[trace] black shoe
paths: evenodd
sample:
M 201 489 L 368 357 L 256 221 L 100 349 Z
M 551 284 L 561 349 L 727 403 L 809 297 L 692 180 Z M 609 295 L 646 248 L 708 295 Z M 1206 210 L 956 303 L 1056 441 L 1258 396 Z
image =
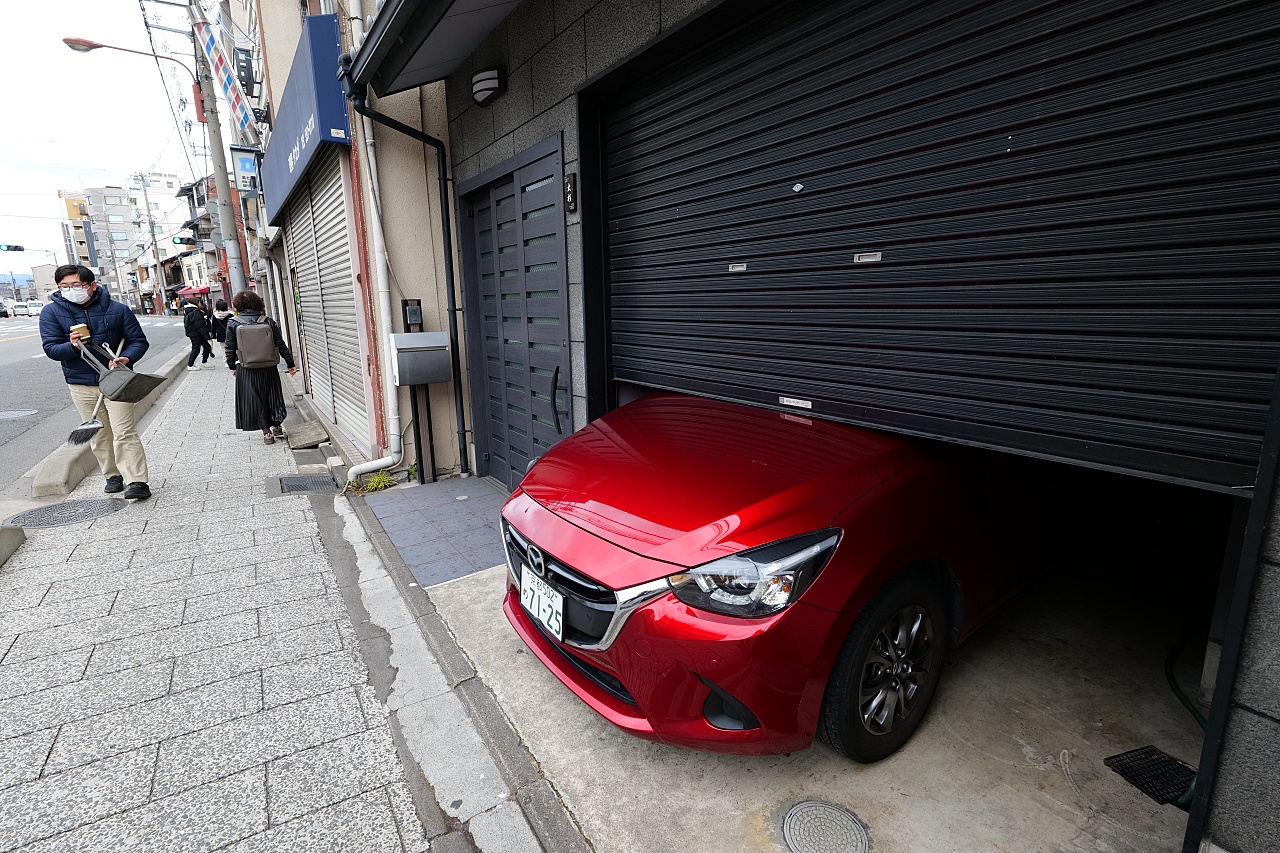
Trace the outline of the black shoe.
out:
M 151 493 L 148 484 L 141 482 L 134 482 L 129 484 L 123 495 L 124 498 L 134 500 L 144 500 L 150 497 Z
M 114 475 L 106 478 L 104 489 L 104 493 L 109 494 L 119 493 L 124 490 L 123 476 L 119 475 Z

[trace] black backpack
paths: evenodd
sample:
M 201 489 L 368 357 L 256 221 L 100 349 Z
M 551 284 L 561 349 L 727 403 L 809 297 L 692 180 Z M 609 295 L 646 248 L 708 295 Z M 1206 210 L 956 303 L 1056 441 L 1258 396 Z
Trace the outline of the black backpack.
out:
M 261 368 L 276 367 L 280 357 L 275 342 L 275 331 L 264 316 L 253 322 L 237 318 L 236 335 L 236 352 L 239 366 L 247 368 Z

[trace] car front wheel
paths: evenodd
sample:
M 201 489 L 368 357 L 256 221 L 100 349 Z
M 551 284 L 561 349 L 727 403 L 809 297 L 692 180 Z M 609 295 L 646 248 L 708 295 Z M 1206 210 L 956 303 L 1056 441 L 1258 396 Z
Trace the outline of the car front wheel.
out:
M 855 761 L 869 763 L 881 760 L 899 749 L 920 725 L 940 679 L 947 637 L 946 607 L 936 582 L 925 571 L 910 571 L 893 579 L 874 596 L 851 630 L 836 661 L 825 692 L 818 733 L 835 749 Z

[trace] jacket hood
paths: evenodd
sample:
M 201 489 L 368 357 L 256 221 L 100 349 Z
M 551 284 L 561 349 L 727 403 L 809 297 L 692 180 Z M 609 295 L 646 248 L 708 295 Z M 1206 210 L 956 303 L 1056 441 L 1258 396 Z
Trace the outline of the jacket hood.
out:
M 216 310 L 213 312 L 215 317 L 221 320 L 224 320 L 234 316 L 234 312 L 230 310 Z
M 842 509 L 918 458 L 911 445 L 895 437 L 784 412 L 769 411 L 697 397 L 654 393 L 609 413 L 550 449 L 525 476 L 520 488 L 539 504 L 574 525 L 633 553 L 683 566 L 695 566 L 737 551 L 829 526 Z

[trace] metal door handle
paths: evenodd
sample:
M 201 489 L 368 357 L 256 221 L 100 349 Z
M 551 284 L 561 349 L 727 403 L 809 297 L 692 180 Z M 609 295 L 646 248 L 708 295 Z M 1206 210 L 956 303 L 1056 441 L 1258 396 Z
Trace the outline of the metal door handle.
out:
M 554 369 L 551 387 L 551 397 L 554 421 L 557 434 L 562 434 L 562 430 L 558 414 L 558 383 L 559 365 L 557 364 Z

